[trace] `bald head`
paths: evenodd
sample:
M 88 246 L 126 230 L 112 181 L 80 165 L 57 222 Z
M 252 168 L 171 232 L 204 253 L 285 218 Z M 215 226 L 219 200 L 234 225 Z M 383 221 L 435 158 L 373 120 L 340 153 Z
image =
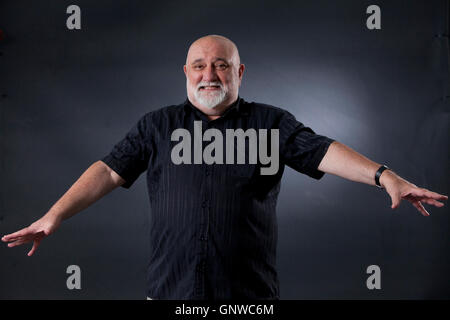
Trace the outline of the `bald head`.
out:
M 223 36 L 217 35 L 207 35 L 196 40 L 190 45 L 187 56 L 186 61 L 186 65 L 188 62 L 190 57 L 195 56 L 195 54 L 198 50 L 202 50 L 214 47 L 220 47 L 222 51 L 226 54 L 238 65 L 240 64 L 240 58 L 239 54 L 238 49 L 234 42 L 227 38 Z
M 221 115 L 231 104 L 237 100 L 239 88 L 244 70 L 244 65 L 240 63 L 240 59 L 237 47 L 232 41 L 222 36 L 216 35 L 208 35 L 194 41 L 189 48 L 184 69 L 187 80 L 187 92 L 188 98 L 193 105 L 209 116 L 216 117 Z

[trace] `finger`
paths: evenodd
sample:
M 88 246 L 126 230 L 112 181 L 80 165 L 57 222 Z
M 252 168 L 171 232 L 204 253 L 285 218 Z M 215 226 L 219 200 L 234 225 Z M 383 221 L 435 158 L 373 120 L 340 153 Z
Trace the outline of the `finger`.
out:
M 412 202 L 412 203 L 418 210 L 422 215 L 426 216 L 430 216 L 429 212 L 426 210 L 420 201 L 416 201 L 418 202 Z
M 431 198 L 437 200 L 447 200 L 448 198 L 449 197 L 435 192 L 430 191 L 426 189 L 420 188 L 416 189 L 411 190 L 410 194 L 412 194 L 416 196 Z
M 11 248 L 11 247 L 15 247 L 26 243 L 30 242 L 28 239 L 28 241 L 24 239 L 21 239 L 10 243 L 9 242 L 7 246 Z
M 418 205 L 421 209 L 422 210 L 420 210 L 423 215 L 424 213 L 424 216 L 430 216 L 430 214 L 425 208 L 421 202 L 419 200 Z
M 433 198 L 437 200 L 448 200 L 448 196 L 444 195 L 434 192 L 429 191 L 433 194 Z
M 443 207 L 444 205 L 444 203 L 438 201 L 433 199 L 425 198 L 427 199 L 420 199 L 421 202 L 424 202 L 430 205 L 433 205 L 437 207 Z
M 20 230 L 11 234 L 6 235 L 2 237 L 2 241 L 6 242 L 7 241 L 10 239 L 11 239 L 24 236 L 28 234 L 30 232 L 28 227 Z
M 6 242 L 11 242 L 23 240 L 27 240 L 29 241 L 35 237 L 36 235 L 31 232 L 30 233 L 23 236 L 16 237 L 12 238 L 9 238 L 5 240 L 2 241 Z
M 30 256 L 32 256 L 38 247 L 41 241 L 41 239 L 37 240 L 34 241 L 32 249 L 29 251 L 27 255 Z
M 14 238 L 9 238 L 6 240 L 5 241 L 2 237 L 2 241 L 5 242 L 11 242 L 19 240 L 25 238 L 23 237 L 16 237 Z
M 420 201 L 428 204 L 433 205 L 437 207 L 443 207 L 444 205 L 444 203 L 438 201 L 431 198 L 415 196 L 410 194 L 407 195 L 402 198 L 412 202 Z

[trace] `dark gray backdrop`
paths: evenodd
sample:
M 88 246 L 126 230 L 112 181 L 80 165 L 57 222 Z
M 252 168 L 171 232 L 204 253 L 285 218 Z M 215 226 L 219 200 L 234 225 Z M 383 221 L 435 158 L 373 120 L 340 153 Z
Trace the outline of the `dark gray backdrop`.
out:
M 208 34 L 220 34 L 235 40 L 246 68 L 240 94 L 246 99 L 275 105 L 286 109 L 317 132 L 337 139 L 377 162 L 385 163 L 413 183 L 449 195 L 449 106 L 447 1 L 186 1 L 19 1 L 4 1 L 0 2 L 0 28 L 5 36 L 0 42 L 0 235 L 10 233 L 28 225 L 45 213 L 90 164 L 106 154 L 143 113 L 185 100 L 185 78 L 182 69 L 189 44 L 198 37 Z M 450 298 L 449 208 L 430 208 L 431 217 L 424 217 L 405 201 L 398 210 L 392 212 L 388 195 L 375 187 L 354 183 L 329 175 L 315 181 L 288 168 L 284 175 L 278 207 L 279 229 L 278 262 L 282 299 L 369 299 Z M 129 191 L 119 188 L 86 210 L 64 223 L 56 233 L 42 243 L 34 257 L 26 257 L 30 245 L 9 249 L 4 243 L 0 247 L 0 299 L 142 299 L 144 295 L 149 205 L 143 175 Z M 66 9 L 71 3 L 81 6 L 82 30 L 71 31 L 66 28 Z M 66 267 L 72 264 L 80 265 L 82 273 L 82 290 L 66 289 Z M 371 3 L 381 6 L 381 30 L 368 30 L 366 9 Z M 381 267 L 381 290 L 368 290 L 366 268 L 373 263 Z

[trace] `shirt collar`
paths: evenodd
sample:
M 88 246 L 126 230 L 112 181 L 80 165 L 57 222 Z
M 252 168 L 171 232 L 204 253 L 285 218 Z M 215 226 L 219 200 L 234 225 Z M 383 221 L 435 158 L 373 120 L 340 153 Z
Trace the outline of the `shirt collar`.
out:
M 247 111 L 245 111 L 243 105 L 244 100 L 238 96 L 237 100 L 230 106 L 224 112 L 219 119 L 234 114 L 244 115 L 248 115 Z M 185 110 L 193 111 L 195 112 L 203 118 L 207 118 L 207 116 L 200 110 L 191 103 L 187 97 L 184 104 Z

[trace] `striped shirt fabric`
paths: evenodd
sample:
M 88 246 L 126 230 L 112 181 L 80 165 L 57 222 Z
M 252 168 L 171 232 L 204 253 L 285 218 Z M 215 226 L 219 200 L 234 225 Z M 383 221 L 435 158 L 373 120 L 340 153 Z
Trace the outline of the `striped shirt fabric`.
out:
M 279 284 L 276 265 L 277 229 L 276 205 L 285 165 L 318 180 L 325 174 L 317 169 L 333 139 L 318 134 L 295 119 L 291 113 L 280 108 L 239 98 L 217 119 L 211 120 L 187 100 L 183 103 L 162 108 L 143 115 L 122 140 L 115 144 L 110 153 L 100 159 L 126 181 L 121 187 L 129 188 L 142 173 L 146 171 L 150 209 L 149 213 L 150 226 L 146 296 L 155 299 L 197 300 L 212 299 L 279 299 Z M 252 149 L 249 139 L 245 139 L 245 164 L 220 162 L 209 164 L 204 159 L 176 164 L 173 160 L 173 150 L 180 142 L 171 138 L 175 129 L 187 129 L 193 142 L 200 126 L 203 133 L 211 128 L 225 137 L 227 129 L 256 129 L 278 130 L 279 140 L 279 164 L 277 173 L 268 175 L 261 174 L 261 168 L 268 166 L 257 159 L 257 163 L 250 163 Z M 200 142 L 204 152 L 214 139 L 204 139 Z M 191 142 L 191 157 L 198 151 Z M 234 147 L 234 158 L 238 155 L 237 142 Z M 224 140 L 223 145 L 224 155 L 228 150 Z M 268 143 L 269 155 L 273 145 Z

